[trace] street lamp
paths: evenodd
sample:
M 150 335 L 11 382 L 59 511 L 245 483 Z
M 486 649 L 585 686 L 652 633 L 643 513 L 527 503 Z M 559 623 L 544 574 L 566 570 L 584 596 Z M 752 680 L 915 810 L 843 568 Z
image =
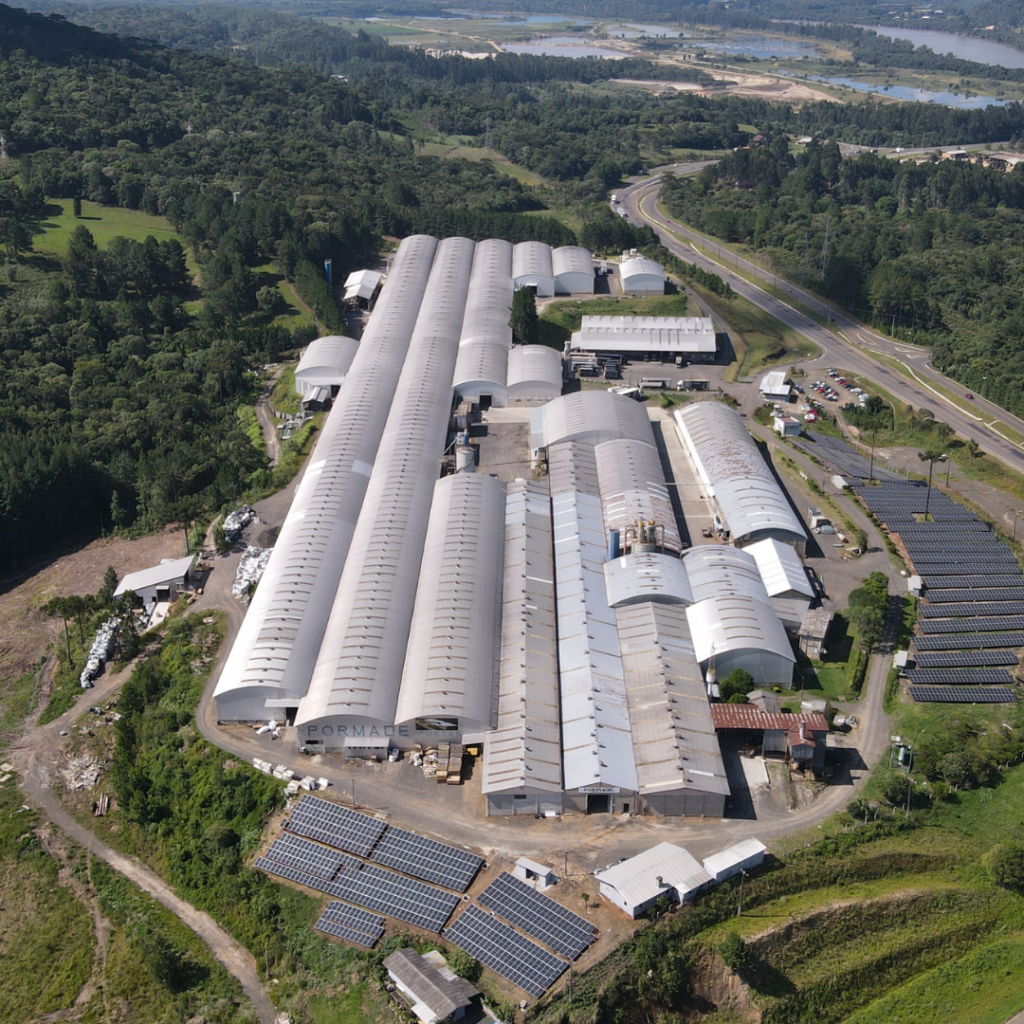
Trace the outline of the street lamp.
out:
M 950 457 L 945 453 L 938 453 L 931 451 L 919 452 L 919 460 L 929 462 L 929 468 L 925 507 L 924 512 L 924 521 L 926 521 L 929 513 L 930 501 L 930 494 L 932 483 L 932 477 L 934 461 L 946 461 Z
M 1018 515 L 1024 515 L 1024 510 L 1012 510 L 1013 518 L 1013 528 L 1012 532 L 1011 541 L 1015 541 L 1015 535 Z

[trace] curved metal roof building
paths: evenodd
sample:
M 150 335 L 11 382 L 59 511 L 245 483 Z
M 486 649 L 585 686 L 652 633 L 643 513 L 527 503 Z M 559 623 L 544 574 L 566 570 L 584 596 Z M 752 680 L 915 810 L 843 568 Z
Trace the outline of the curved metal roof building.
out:
M 306 692 L 394 394 L 438 242 L 430 236 L 414 236 L 402 242 L 372 318 L 299 485 L 263 577 L 214 689 L 219 716 L 223 718 L 254 721 L 278 716 L 272 708 L 296 704 Z
M 563 246 L 552 250 L 551 257 L 554 280 L 554 290 L 556 294 L 593 294 L 595 277 L 593 259 L 588 249 L 578 246 Z
M 741 549 L 715 544 L 692 548 L 682 556 L 695 603 L 718 595 L 745 596 L 769 604 L 769 596 L 760 575 L 754 557 Z
M 627 554 L 604 563 L 605 585 L 609 605 L 614 609 L 637 603 L 657 602 L 687 605 L 693 602 L 693 597 L 683 560 L 672 554 L 653 552 L 640 552 Z
M 512 348 L 508 353 L 506 384 L 507 404 L 521 403 L 526 404 L 547 402 L 559 397 L 562 389 L 562 367 L 561 356 L 556 350 L 544 345 L 520 345 Z
M 794 545 L 801 554 L 807 537 L 804 528 L 736 410 L 720 402 L 706 401 L 691 404 L 673 414 L 682 440 L 704 485 L 738 546 L 769 537 Z
M 534 241 L 525 241 L 515 245 L 513 250 L 512 273 L 514 288 L 530 287 L 534 288 L 537 296 L 544 297 L 554 296 L 555 286 L 551 247 L 545 243 Z
M 442 478 L 435 483 L 395 718 L 396 723 L 430 720 L 454 724 L 465 742 L 494 726 L 496 718 L 503 550 L 505 527 L 505 487 L 497 478 L 482 474 L 460 473 Z
M 303 396 L 318 387 L 339 387 L 350 368 L 359 346 L 359 342 L 351 338 L 335 335 L 329 335 L 314 340 L 305 348 L 295 370 L 295 383 L 297 392 Z
M 414 330 L 352 542 L 351 553 L 337 587 L 326 630 L 307 693 L 296 718 L 300 739 L 312 737 L 310 727 L 333 717 L 393 724 L 415 591 L 440 452 L 444 446 L 451 407 L 451 382 L 468 290 L 474 242 L 451 237 L 439 244 Z
M 644 442 L 654 447 L 654 437 L 646 409 L 639 403 L 629 398 L 606 391 L 582 391 L 563 396 L 535 409 L 531 416 L 531 447 L 535 450 L 552 446 L 564 441 L 579 441 L 595 445 L 602 442 L 627 438 Z
M 640 256 L 622 260 L 619 270 L 622 289 L 625 294 L 664 294 L 665 284 L 665 277 L 664 268 L 654 261 Z

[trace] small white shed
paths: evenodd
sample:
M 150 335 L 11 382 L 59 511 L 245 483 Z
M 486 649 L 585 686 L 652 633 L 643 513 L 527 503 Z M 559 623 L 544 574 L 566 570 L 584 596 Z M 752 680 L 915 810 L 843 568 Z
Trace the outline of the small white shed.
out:
M 711 876 L 687 850 L 666 842 L 603 870 L 595 872 L 601 894 L 634 919 L 663 897 L 681 905 L 708 887 L 712 881 Z
M 525 857 L 520 857 L 516 862 L 513 872 L 513 876 L 529 884 L 542 891 L 554 885 L 557 880 L 552 868 Z
M 359 346 L 355 339 L 337 335 L 330 335 L 313 340 L 305 349 L 295 371 L 295 386 L 298 393 L 304 397 L 319 388 L 329 388 L 331 397 L 336 395 L 351 365 Z
M 749 871 L 763 864 L 766 846 L 755 838 L 748 838 L 704 859 L 702 866 L 716 884 L 734 876 L 743 871 Z

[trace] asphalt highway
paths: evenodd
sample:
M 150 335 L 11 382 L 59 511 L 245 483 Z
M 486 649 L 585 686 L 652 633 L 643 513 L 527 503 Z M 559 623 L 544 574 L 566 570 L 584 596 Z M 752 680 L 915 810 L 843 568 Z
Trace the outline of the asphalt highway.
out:
M 833 322 L 842 334 L 824 327 L 790 304 L 737 273 L 738 269 L 768 286 L 776 276 L 750 260 L 720 248 L 721 256 L 715 260 L 694 249 L 694 243 L 710 250 L 720 246 L 718 240 L 687 227 L 666 216 L 656 203 L 661 181 L 660 175 L 636 182 L 618 193 L 621 206 L 633 223 L 651 225 L 665 247 L 680 258 L 715 273 L 728 282 L 733 290 L 817 346 L 823 352 L 819 358 L 801 361 L 805 369 L 834 366 L 874 381 L 893 397 L 916 408 L 930 408 L 940 420 L 948 423 L 962 439 L 974 439 L 983 451 L 1018 471 L 1024 471 L 1024 450 L 1008 437 L 1000 435 L 1000 424 L 1024 435 L 1024 421 L 980 397 L 967 401 L 964 386 L 942 375 L 929 364 L 929 350 L 890 339 L 804 289 L 778 280 L 795 301 Z M 882 363 L 876 356 L 885 355 L 904 364 L 912 378 Z M 699 172 L 704 163 L 678 164 L 671 173 L 683 175 Z M 942 391 L 960 397 L 951 402 Z

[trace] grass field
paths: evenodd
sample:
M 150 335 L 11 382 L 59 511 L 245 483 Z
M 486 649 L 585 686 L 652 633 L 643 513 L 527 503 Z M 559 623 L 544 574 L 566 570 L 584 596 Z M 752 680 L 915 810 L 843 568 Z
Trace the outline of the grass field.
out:
M 475 162 L 489 160 L 493 162 L 496 168 L 526 185 L 533 186 L 541 184 L 542 178 L 526 168 L 513 163 L 496 151 L 462 144 L 459 139 L 454 138 L 441 142 L 426 142 L 416 145 L 417 155 L 443 157 L 453 159 L 463 159 Z

